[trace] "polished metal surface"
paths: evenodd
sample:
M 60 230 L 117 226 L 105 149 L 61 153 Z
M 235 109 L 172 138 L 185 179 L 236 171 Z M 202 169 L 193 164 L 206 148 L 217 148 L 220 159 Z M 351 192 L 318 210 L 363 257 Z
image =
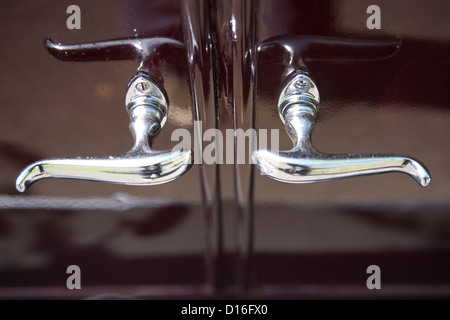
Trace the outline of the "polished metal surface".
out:
M 179 41 L 170 38 L 162 37 L 151 37 L 149 38 L 117 39 L 111 40 L 65 45 L 53 42 L 51 39 L 46 39 L 44 43 L 47 50 L 51 55 L 60 60 L 71 62 L 106 61 L 134 60 L 139 62 L 137 72 L 144 72 L 148 74 L 154 79 L 163 84 L 164 78 L 161 74 L 158 65 L 161 60 L 167 59 L 167 53 L 164 52 L 164 48 L 170 48 L 170 52 L 172 56 L 176 56 L 175 52 L 184 52 L 184 45 Z
M 123 155 L 98 158 L 83 158 L 49 159 L 38 161 L 28 166 L 21 172 L 16 181 L 16 187 L 18 191 L 23 192 L 31 186 L 36 181 L 47 178 L 57 178 L 87 180 L 130 185 L 156 185 L 169 182 L 179 177 L 189 170 L 192 165 L 193 155 L 191 150 L 180 150 L 156 151 L 151 148 L 152 141 L 159 133 L 167 118 L 168 108 L 168 101 L 164 92 L 156 82 L 143 73 L 137 73 L 129 83 L 126 95 L 126 109 L 130 118 L 130 130 L 133 135 L 135 142 L 131 150 Z
M 275 180 L 288 183 L 307 183 L 334 180 L 344 178 L 390 172 L 402 172 L 409 175 L 422 186 L 430 185 L 431 178 L 426 168 L 416 160 L 403 156 L 379 154 L 327 154 L 317 151 L 311 143 L 311 137 L 320 103 L 319 92 L 314 82 L 306 72 L 301 72 L 293 77 L 287 84 L 281 92 L 278 103 L 278 112 L 289 136 L 295 145 L 292 150 L 279 152 L 266 150 L 256 150 L 253 154 L 253 161 L 262 173 Z

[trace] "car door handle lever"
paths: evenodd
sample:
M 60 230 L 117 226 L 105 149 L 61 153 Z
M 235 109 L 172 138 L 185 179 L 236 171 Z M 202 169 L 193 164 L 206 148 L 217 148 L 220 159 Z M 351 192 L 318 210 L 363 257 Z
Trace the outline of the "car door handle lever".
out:
M 98 158 L 83 158 L 49 159 L 38 161 L 28 166 L 21 172 L 16 181 L 16 187 L 18 191 L 23 192 L 31 186 L 36 181 L 47 178 L 55 178 L 74 179 L 115 183 L 129 185 L 156 185 L 174 180 L 189 170 L 193 162 L 193 155 L 191 150 L 179 150 L 157 151 L 151 148 L 153 139 L 157 136 L 166 121 L 168 112 L 168 100 L 164 91 L 157 82 L 144 73 L 138 72 L 131 80 L 128 86 L 126 96 L 126 109 L 130 118 L 130 129 L 133 135 L 135 143 L 129 152 L 119 156 Z
M 278 103 L 278 112 L 287 132 L 294 144 L 293 150 L 279 152 L 264 150 L 257 150 L 253 153 L 252 160 L 261 172 L 272 179 L 288 183 L 307 183 L 334 180 L 349 177 L 360 176 L 390 172 L 402 172 L 409 175 L 422 186 L 430 185 L 431 177 L 427 170 L 419 161 L 403 156 L 380 154 L 359 155 L 347 154 L 328 154 L 317 151 L 311 143 L 311 134 L 314 128 L 316 115 L 318 111 L 320 101 L 318 88 L 307 72 L 301 71 L 293 75 L 281 92 Z

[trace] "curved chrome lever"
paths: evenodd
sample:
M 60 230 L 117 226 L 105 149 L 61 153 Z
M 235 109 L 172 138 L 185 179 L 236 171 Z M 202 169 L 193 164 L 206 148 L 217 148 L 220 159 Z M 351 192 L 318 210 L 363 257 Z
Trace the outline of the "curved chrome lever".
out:
M 99 41 L 88 43 L 81 43 L 69 45 L 57 44 L 50 39 L 46 39 L 44 44 L 49 53 L 54 57 L 60 60 L 74 62 L 125 60 L 135 60 L 139 62 L 137 71 L 146 73 L 163 85 L 164 80 L 157 65 L 166 60 L 170 57 L 171 62 L 184 63 L 184 44 L 174 39 L 160 37 L 148 38 L 117 39 L 113 40 Z M 183 56 L 183 60 L 178 59 Z
M 139 72 L 129 83 L 126 95 L 126 109 L 130 118 L 130 129 L 136 142 L 130 151 L 122 155 L 113 157 L 96 158 L 49 159 L 36 162 L 28 166 L 21 172 L 16 181 L 16 187 L 18 191 L 23 192 L 35 182 L 45 178 L 58 178 L 97 181 L 131 185 L 156 185 L 171 181 L 179 177 L 189 170 L 192 165 L 193 155 L 191 150 L 165 151 L 156 151 L 151 149 L 152 140 L 157 136 L 166 122 L 168 111 L 168 102 L 164 90 L 153 80 L 145 74 Z
M 293 183 L 307 183 L 334 180 L 347 177 L 360 176 L 390 172 L 402 172 L 409 175 L 422 186 L 430 185 L 431 178 L 426 168 L 416 160 L 404 156 L 388 155 L 377 155 L 327 154 L 317 151 L 311 143 L 311 134 L 314 128 L 316 115 L 318 111 L 320 101 L 318 88 L 308 74 L 303 72 L 294 76 L 283 89 L 278 102 L 278 111 L 281 119 L 285 125 L 287 132 L 294 144 L 293 150 L 277 152 L 265 150 L 256 150 L 252 156 L 253 162 L 261 172 L 271 178 L 282 182 Z

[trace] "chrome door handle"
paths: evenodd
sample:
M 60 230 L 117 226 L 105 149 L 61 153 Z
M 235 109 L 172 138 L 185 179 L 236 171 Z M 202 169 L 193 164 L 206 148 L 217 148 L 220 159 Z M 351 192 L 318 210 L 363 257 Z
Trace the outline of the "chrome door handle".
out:
M 51 55 L 63 61 L 97 61 L 120 60 L 135 60 L 140 62 L 136 72 L 128 84 L 125 100 L 126 109 L 130 118 L 130 128 L 135 142 L 130 151 L 122 155 L 99 158 L 84 158 L 50 159 L 38 161 L 28 166 L 21 172 L 16 181 L 16 189 L 22 193 L 36 181 L 47 178 L 58 178 L 96 181 L 130 185 L 157 185 L 171 181 L 181 176 L 191 168 L 193 161 L 193 155 L 191 150 L 180 150 L 156 151 L 151 148 L 152 143 L 166 122 L 169 104 L 165 91 L 161 84 L 165 82 L 158 68 L 158 60 L 164 60 L 169 56 L 176 56 L 176 52 L 181 53 L 184 59 L 184 47 L 181 42 L 167 38 L 138 38 L 134 39 L 120 39 L 70 45 L 57 44 L 47 39 L 44 44 Z
M 390 172 L 402 172 L 409 175 L 422 186 L 430 185 L 431 178 L 426 168 L 418 161 L 408 157 L 395 155 L 373 154 L 366 155 L 340 154 L 328 154 L 317 151 L 311 143 L 311 136 L 315 123 L 320 101 L 318 88 L 307 72 L 303 71 L 295 74 L 285 86 L 280 95 L 278 102 L 278 112 L 289 136 L 294 144 L 293 150 L 276 152 L 267 150 L 256 150 L 252 156 L 253 161 L 261 172 L 271 178 L 285 183 L 307 183 L 334 180 L 349 177 L 360 176 Z
M 152 142 L 166 122 L 168 111 L 168 100 L 162 87 L 145 73 L 138 72 L 131 80 L 128 86 L 125 101 L 126 109 L 130 118 L 130 128 L 135 142 L 130 151 L 122 155 L 99 158 L 83 158 L 49 159 L 38 161 L 28 166 L 21 172 L 16 181 L 16 187 L 18 191 L 23 192 L 31 186 L 36 181 L 47 178 L 55 178 L 74 179 L 115 183 L 129 185 L 156 185 L 171 181 L 181 176 L 191 168 L 193 161 L 193 155 L 191 150 L 165 151 L 156 151 L 151 148 Z

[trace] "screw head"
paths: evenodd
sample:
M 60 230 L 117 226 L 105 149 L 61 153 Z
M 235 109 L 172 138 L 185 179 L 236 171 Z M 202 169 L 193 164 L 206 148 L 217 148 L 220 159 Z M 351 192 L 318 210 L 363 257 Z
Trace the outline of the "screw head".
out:
M 161 129 L 161 125 L 158 123 L 153 123 L 150 128 L 149 131 L 152 135 L 154 135 L 158 134 Z
M 307 90 L 307 88 L 309 85 L 309 81 L 305 79 L 300 79 L 295 82 L 295 87 L 300 90 Z
M 150 94 L 151 92 L 150 88 L 150 84 L 146 82 L 142 81 L 143 82 L 138 82 L 135 86 L 135 87 L 138 92 L 146 94 Z

